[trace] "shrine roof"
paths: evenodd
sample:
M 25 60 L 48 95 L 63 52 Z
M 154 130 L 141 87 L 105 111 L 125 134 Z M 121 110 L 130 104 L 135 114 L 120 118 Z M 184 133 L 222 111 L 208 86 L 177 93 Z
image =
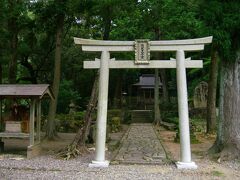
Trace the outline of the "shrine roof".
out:
M 140 86 L 140 88 L 147 89 L 149 89 L 154 88 L 155 82 L 155 78 L 154 74 L 143 74 L 141 77 L 140 75 L 139 82 L 132 85 L 136 86 Z M 162 85 L 161 80 L 160 82 L 160 77 L 159 80 L 159 87 L 163 86 Z
M 1 84 L 0 87 L 0 98 L 33 98 L 31 97 L 40 98 L 40 100 L 43 96 L 47 95 L 52 99 L 54 99 L 54 96 L 48 84 Z

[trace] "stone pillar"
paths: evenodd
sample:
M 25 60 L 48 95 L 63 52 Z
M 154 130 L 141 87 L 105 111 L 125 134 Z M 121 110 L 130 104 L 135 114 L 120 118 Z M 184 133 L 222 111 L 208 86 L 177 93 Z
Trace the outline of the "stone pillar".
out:
M 97 122 L 96 143 L 96 154 L 95 161 L 92 161 L 92 163 L 88 165 L 91 167 L 108 167 L 109 163 L 109 162 L 105 160 L 105 148 L 106 136 L 107 116 L 108 95 L 108 91 L 109 71 L 109 66 L 108 64 L 110 59 L 110 55 L 108 51 L 103 51 L 101 56 L 100 65 L 99 87 L 98 103 Z
M 178 101 L 179 123 L 180 137 L 180 153 L 181 157 L 180 158 L 180 162 L 176 163 L 178 169 L 196 169 L 197 167 L 195 163 L 191 161 L 191 157 L 190 138 L 189 119 L 188 108 L 187 85 L 186 76 L 185 59 L 185 55 L 183 50 L 178 50 L 176 54 L 177 77 L 177 81 Z

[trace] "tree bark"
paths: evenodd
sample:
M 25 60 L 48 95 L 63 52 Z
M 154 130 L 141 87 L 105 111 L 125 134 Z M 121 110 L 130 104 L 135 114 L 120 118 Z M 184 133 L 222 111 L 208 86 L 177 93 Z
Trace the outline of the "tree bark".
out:
M 159 103 L 159 74 L 158 69 L 155 69 L 155 79 L 154 94 L 154 124 L 158 126 L 161 125 L 162 121 L 161 116 L 159 105 L 160 101 Z
M 2 84 L 3 74 L 2 64 L 0 62 L 0 84 Z
M 159 87 L 159 70 L 161 75 L 162 70 L 163 72 L 164 70 L 165 69 L 158 70 L 160 69 L 155 69 L 155 81 L 154 85 L 155 83 L 154 90 L 154 124 L 158 126 L 162 123 L 160 107 L 159 104 L 160 104 Z M 155 28 L 154 31 L 155 35 L 155 39 L 158 40 L 162 39 L 161 38 L 161 32 L 159 28 Z M 163 53 L 157 52 L 156 58 L 159 60 L 161 60 L 163 55 L 161 54 Z
M 8 0 L 8 4 L 9 8 L 8 10 L 10 14 L 9 16 L 10 16 L 8 20 L 8 29 L 10 36 L 10 56 L 8 72 L 8 80 L 10 84 L 14 84 L 16 83 L 17 65 L 17 53 L 18 39 L 18 35 L 17 18 L 19 16 L 11 14 L 12 12 L 13 14 L 16 10 L 15 11 L 15 6 L 18 1 L 17 2 L 10 0 Z
M 111 29 L 111 16 L 108 15 L 103 17 L 104 25 L 103 40 L 108 40 L 109 38 L 110 33 Z M 112 7 L 108 6 L 107 5 L 106 11 L 110 13 L 111 10 L 109 9 Z
M 48 139 L 53 139 L 56 134 L 55 123 L 55 118 L 57 106 L 57 101 L 58 97 L 60 80 L 61 68 L 61 56 L 62 40 L 64 21 L 64 14 L 59 14 L 57 17 L 56 22 L 57 26 L 56 33 L 56 41 L 55 56 L 54 75 L 53 86 L 52 86 L 54 97 L 55 95 L 55 99 L 50 101 L 48 116 L 47 127 L 46 131 L 46 135 Z
M 160 71 L 160 75 L 162 83 L 163 95 L 163 102 L 165 103 L 169 102 L 169 96 L 167 84 L 167 77 L 166 70 L 165 69 L 161 69 Z
M 118 75 L 118 77 L 116 79 L 116 85 L 114 90 L 113 105 L 114 108 L 120 108 L 121 106 L 121 101 L 122 85 L 122 74 L 119 70 Z
M 235 62 L 230 62 L 222 61 L 221 71 L 220 92 L 220 102 L 219 106 L 220 114 L 218 126 L 217 140 L 213 146 L 209 151 L 216 152 L 221 152 L 220 156 L 222 160 L 240 158 L 240 113 L 239 109 L 240 105 L 240 49 L 237 53 L 237 57 Z
M 163 96 L 163 101 L 164 103 L 169 102 L 169 96 L 167 84 L 168 83 L 167 80 L 167 76 L 166 71 L 165 69 L 161 69 L 159 70 L 162 84 Z M 161 40 L 162 33 L 161 32 L 159 28 L 155 28 L 154 30 L 155 34 L 155 39 L 157 40 Z M 159 52 L 157 54 L 157 59 L 159 60 L 163 59 L 163 54 Z
M 211 59 L 210 73 L 209 78 L 208 86 L 208 90 L 207 109 L 207 133 L 213 133 L 216 129 L 216 97 L 217 85 L 218 67 L 218 53 L 216 49 L 212 46 Z
M 37 78 L 33 65 L 29 62 L 28 61 L 28 57 L 24 57 L 20 62 L 21 65 L 25 67 L 28 71 L 30 75 L 29 77 L 22 77 L 18 79 L 17 78 L 17 82 L 21 81 L 22 80 L 29 81 L 33 84 L 37 84 Z
M 2 100 L 0 97 L 0 130 L 3 130 L 3 126 L 2 115 Z M 2 70 L 3 72 L 2 68 L 2 64 L 0 62 L 0 84 L 2 84 L 3 75 Z

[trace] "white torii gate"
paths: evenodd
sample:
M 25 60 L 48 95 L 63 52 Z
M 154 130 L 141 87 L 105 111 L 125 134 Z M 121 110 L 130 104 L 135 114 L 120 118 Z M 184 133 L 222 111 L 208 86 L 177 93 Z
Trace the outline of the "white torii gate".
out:
M 196 169 L 197 165 L 191 160 L 190 135 L 189 124 L 188 103 L 186 73 L 186 68 L 202 68 L 203 66 L 202 60 L 191 60 L 191 58 L 185 59 L 185 52 L 194 51 L 199 51 L 204 50 L 204 44 L 208 44 L 212 42 L 212 37 L 206 37 L 204 38 L 181 40 L 157 41 L 140 40 L 132 41 L 114 41 L 94 40 L 78 38 L 74 38 L 75 45 L 76 44 L 82 45 L 82 51 L 101 52 L 101 59 L 95 59 L 95 61 L 84 61 L 84 68 L 89 69 L 100 69 L 99 86 L 97 121 L 96 148 L 96 153 L 95 160 L 88 166 L 93 167 L 108 167 L 109 161 L 105 160 L 105 150 L 106 134 L 107 114 L 108 96 L 109 74 L 109 69 L 130 68 L 176 68 L 177 74 L 178 107 L 179 117 L 180 141 L 180 149 L 181 153 L 180 161 L 176 162 L 177 168 Z M 176 51 L 176 59 L 164 60 L 150 60 L 150 51 Z M 126 52 L 128 51 L 135 51 L 135 61 L 131 60 L 120 60 L 110 59 L 110 52 Z

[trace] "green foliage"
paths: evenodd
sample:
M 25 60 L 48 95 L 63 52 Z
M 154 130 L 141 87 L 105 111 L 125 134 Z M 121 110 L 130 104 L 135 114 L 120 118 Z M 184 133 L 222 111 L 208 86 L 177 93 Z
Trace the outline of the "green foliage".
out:
M 178 127 L 179 122 L 179 118 L 177 116 L 173 116 L 175 115 L 171 113 L 172 114 L 168 114 L 169 117 L 166 117 L 166 113 L 165 116 L 163 119 L 163 121 L 170 123 L 176 124 Z
M 110 109 L 112 110 L 108 110 L 107 119 L 108 117 L 108 125 L 110 129 L 108 129 L 112 132 L 117 132 L 121 129 L 122 113 L 121 109 Z
M 195 125 L 194 128 L 194 132 L 202 133 L 206 133 L 206 119 L 200 118 L 191 118 L 190 121 L 191 122 Z
M 111 131 L 112 132 L 119 132 L 121 129 L 121 117 L 112 117 L 109 122 L 108 124 L 109 124 Z
M 83 126 L 84 120 L 83 122 L 84 113 L 86 112 L 77 112 L 73 114 L 57 114 L 56 118 L 57 120 L 57 125 L 56 130 L 59 132 L 65 132 L 65 133 L 69 132 L 73 132 L 73 133 L 77 132 L 78 129 Z
M 122 114 L 121 109 L 111 109 L 109 110 L 108 111 L 108 115 L 107 113 L 108 118 L 112 119 L 110 118 L 114 117 L 121 117 L 121 112 Z
M 80 97 L 78 92 L 75 90 L 72 82 L 68 80 L 63 80 L 60 85 L 58 100 L 58 104 L 57 108 L 59 113 L 68 113 L 69 111 L 69 106 L 71 102 L 74 102 L 76 107 L 79 100 L 80 102 L 81 97 Z M 80 108 L 79 106 L 78 110 Z
M 217 48 L 223 61 L 224 60 L 235 59 L 234 57 L 235 55 L 234 50 L 235 52 L 238 47 L 239 49 L 239 42 L 240 18 L 239 13 L 240 5 L 239 1 L 233 0 L 227 1 L 214 0 L 210 1 L 203 1 L 203 2 L 200 7 L 201 13 L 199 11 L 199 15 L 205 26 L 204 27 L 205 33 L 213 35 L 214 39 L 213 38 L 213 43 Z
M 123 114 L 123 123 L 126 124 L 130 124 L 132 120 L 131 115 L 131 110 L 125 110 Z

